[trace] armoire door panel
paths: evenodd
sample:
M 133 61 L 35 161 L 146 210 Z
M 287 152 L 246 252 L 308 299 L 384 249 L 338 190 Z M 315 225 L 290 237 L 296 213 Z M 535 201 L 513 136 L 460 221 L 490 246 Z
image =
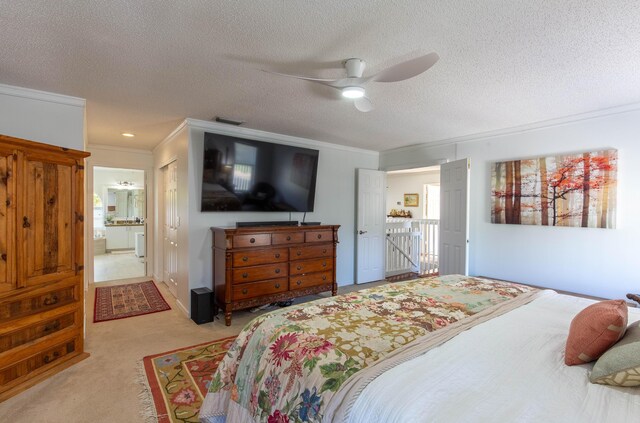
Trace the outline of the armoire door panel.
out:
M 69 226 L 72 228 L 70 234 L 71 238 L 67 241 L 65 238 L 64 242 L 70 246 L 68 250 L 70 254 L 69 260 L 73 270 L 82 277 L 79 279 L 82 280 L 84 265 L 84 197 L 84 165 L 77 163 L 69 168 L 71 172 L 70 177 L 73 182 L 74 180 L 75 185 L 70 185 L 74 190 L 69 192 L 70 198 L 70 203 L 73 207 L 69 212 L 71 222 Z M 76 250 L 72 250 L 71 245 Z
M 10 291 L 16 289 L 17 285 L 15 253 L 15 213 L 16 209 L 15 196 L 14 158 L 14 154 L 5 154 L 0 157 L 0 293 Z
M 26 264 L 24 271 L 24 282 L 27 286 L 46 282 L 75 272 L 74 260 L 75 252 L 75 244 L 73 240 L 75 208 L 73 202 L 75 181 L 73 165 L 51 163 L 27 159 L 25 161 L 24 192 L 25 198 L 22 219 L 18 219 L 22 230 L 23 251 Z

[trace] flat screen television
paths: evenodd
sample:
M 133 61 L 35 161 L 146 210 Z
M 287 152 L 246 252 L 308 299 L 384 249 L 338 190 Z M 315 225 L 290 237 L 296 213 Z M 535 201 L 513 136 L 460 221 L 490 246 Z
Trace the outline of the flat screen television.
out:
M 311 212 L 314 208 L 317 168 L 319 154 L 317 150 L 210 133 L 205 133 L 204 140 L 203 181 L 202 186 L 201 211 L 272 211 Z

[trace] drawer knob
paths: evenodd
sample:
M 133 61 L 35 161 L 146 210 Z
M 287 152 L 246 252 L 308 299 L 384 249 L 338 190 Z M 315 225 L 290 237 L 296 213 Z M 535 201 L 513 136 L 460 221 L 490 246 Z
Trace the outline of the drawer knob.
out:
M 322 238 L 322 234 L 318 234 L 317 237 L 317 239 L 321 239 Z
M 242 294 L 246 295 L 248 292 L 248 290 L 246 289 L 242 289 Z
M 301 285 L 302 281 L 300 280 L 299 279 L 296 283 L 298 286 Z
M 322 280 L 326 280 L 327 278 L 326 274 L 325 276 L 324 274 L 322 277 Z
M 44 301 L 44 305 L 54 305 L 58 303 L 59 299 L 56 295 L 52 295 L 54 296 L 46 297 Z
M 247 278 L 248 276 L 248 272 L 247 274 L 246 272 L 242 274 L 243 279 L 244 278 Z
M 46 363 L 47 364 L 53 361 L 59 357 L 60 354 L 57 350 L 50 355 L 46 355 L 43 360 L 45 364 Z
M 55 321 L 53 324 L 45 326 L 44 331 L 46 332 L 59 329 L 60 325 L 60 323 L 59 321 Z
M 243 262 L 247 262 L 248 261 L 248 257 L 246 256 L 245 255 L 242 259 Z
M 303 267 L 299 265 L 295 268 L 298 270 L 301 270 L 302 268 Z
M 276 253 L 275 256 L 275 258 L 280 258 L 280 253 Z
M 275 273 L 278 274 L 280 273 L 281 269 L 277 268 L 276 270 L 275 268 Z
M 278 283 L 276 283 L 275 286 L 276 289 L 280 288 L 280 284 Z
M 326 267 L 327 265 L 326 261 L 325 263 L 324 261 L 322 264 L 322 267 Z
M 300 256 L 302 253 L 299 249 L 296 254 L 298 256 Z
M 327 249 L 323 249 L 322 252 L 324 255 L 327 251 Z
M 256 240 L 254 239 L 256 238 L 250 238 L 249 242 L 253 244 L 253 242 L 254 244 Z
M 288 241 L 292 240 L 291 239 L 291 236 L 287 236 L 286 239 Z

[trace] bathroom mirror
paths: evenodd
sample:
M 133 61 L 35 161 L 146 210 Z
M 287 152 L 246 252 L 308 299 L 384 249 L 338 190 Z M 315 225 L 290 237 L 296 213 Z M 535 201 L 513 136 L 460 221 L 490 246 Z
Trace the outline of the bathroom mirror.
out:
M 117 218 L 125 219 L 127 218 L 132 219 L 144 217 L 145 197 L 144 189 L 126 189 L 108 188 L 108 198 L 106 214 Z

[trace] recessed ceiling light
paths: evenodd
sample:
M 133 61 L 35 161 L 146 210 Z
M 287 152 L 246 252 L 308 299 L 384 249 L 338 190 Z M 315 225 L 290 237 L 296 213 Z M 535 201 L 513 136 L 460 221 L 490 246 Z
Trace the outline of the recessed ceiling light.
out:
M 132 133 L 128 133 L 126 132 L 121 134 L 123 135 L 121 136 L 128 137 L 134 137 L 136 136 Z
M 364 97 L 365 93 L 365 92 L 364 88 L 356 86 L 352 86 L 350 87 L 346 87 L 342 89 L 342 95 L 347 98 L 354 99 L 360 98 Z

